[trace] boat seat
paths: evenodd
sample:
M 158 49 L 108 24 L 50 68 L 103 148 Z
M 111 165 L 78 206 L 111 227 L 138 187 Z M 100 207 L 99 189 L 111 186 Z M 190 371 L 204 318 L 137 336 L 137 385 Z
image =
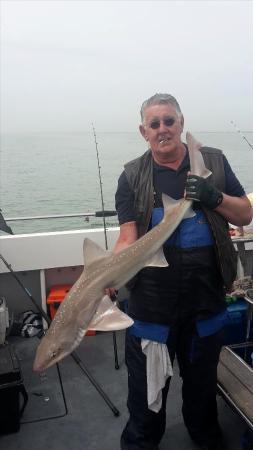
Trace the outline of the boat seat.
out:
M 222 349 L 218 366 L 218 388 L 227 401 L 234 407 L 252 429 L 253 429 L 253 368 L 248 364 L 229 347 L 225 345 Z

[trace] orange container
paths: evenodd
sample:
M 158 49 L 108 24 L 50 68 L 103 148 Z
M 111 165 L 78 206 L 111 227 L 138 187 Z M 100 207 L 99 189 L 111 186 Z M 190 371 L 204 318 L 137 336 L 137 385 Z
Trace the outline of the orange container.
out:
M 62 302 L 69 291 L 71 289 L 72 285 L 68 284 L 63 284 L 65 285 L 58 285 L 52 286 L 49 292 L 47 299 L 47 306 L 48 304 L 51 319 L 53 319 L 55 315 L 57 310 L 59 307 L 61 302 Z M 96 332 L 92 330 L 88 330 L 85 335 L 95 335 Z

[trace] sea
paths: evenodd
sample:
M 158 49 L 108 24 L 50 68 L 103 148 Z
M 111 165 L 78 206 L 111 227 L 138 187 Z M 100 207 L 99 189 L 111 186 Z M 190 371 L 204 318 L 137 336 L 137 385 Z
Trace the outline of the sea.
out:
M 53 133 L 5 134 L 1 136 L 0 163 L 0 207 L 4 216 L 7 220 L 12 218 L 51 215 L 95 213 L 102 210 L 102 204 L 99 173 L 99 168 L 102 184 L 102 194 L 105 210 L 115 210 L 114 199 L 118 178 L 123 170 L 124 163 L 142 154 L 147 148 L 146 143 L 137 132 L 96 132 L 96 142 L 93 133 Z M 234 171 L 247 193 L 253 192 L 253 150 L 246 140 L 253 145 L 253 132 L 249 131 L 242 133 L 232 132 L 193 132 L 194 136 L 204 145 L 216 147 L 222 149 Z M 21 220 L 8 222 L 15 234 L 31 233 L 100 227 L 104 225 L 101 218 L 91 216 L 90 218 L 69 218 Z M 117 216 L 106 217 L 106 227 L 118 226 Z

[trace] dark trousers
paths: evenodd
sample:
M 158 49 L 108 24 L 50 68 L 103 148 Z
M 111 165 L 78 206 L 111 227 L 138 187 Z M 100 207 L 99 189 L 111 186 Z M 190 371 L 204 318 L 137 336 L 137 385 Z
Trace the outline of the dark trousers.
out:
M 182 388 L 182 397 L 183 401 L 182 410 L 184 421 L 191 437 L 196 443 L 201 444 L 211 442 L 222 434 L 218 424 L 217 415 L 216 393 L 217 371 L 217 366 L 222 343 L 222 331 L 203 338 L 198 337 L 194 324 L 186 324 L 171 330 L 167 344 L 172 362 L 176 354 L 183 383 Z M 163 390 L 163 401 L 161 410 L 156 414 L 147 408 L 146 358 L 141 349 L 141 339 L 133 336 L 127 331 L 126 338 L 126 362 L 128 370 L 128 407 L 130 416 L 121 438 L 121 450 L 158 450 L 159 443 L 165 431 L 166 423 L 166 401 L 170 382 L 169 378 Z

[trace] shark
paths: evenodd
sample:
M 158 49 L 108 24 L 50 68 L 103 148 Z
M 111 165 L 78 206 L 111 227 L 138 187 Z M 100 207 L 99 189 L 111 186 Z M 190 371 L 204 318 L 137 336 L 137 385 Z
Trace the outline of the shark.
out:
M 163 244 L 175 230 L 183 219 L 196 215 L 192 208 L 192 201 L 184 198 L 177 200 L 172 199 L 165 194 L 162 194 L 164 210 L 164 216 L 161 222 L 129 246 L 116 253 L 104 249 L 86 237 L 83 244 L 84 266 L 82 274 L 67 294 L 60 306 L 50 326 L 37 349 L 33 367 L 34 371 L 42 371 L 57 363 L 71 353 L 81 342 L 87 330 L 92 328 L 92 324 L 99 329 L 99 321 L 104 330 L 125 328 L 131 325 L 132 321 L 128 316 L 122 316 L 120 311 L 112 307 L 109 298 L 104 299 L 105 289 L 109 287 L 119 289 L 143 268 L 148 266 L 167 267 L 168 263 L 163 252 Z M 186 138 L 189 153 L 191 173 L 206 178 L 212 173 L 205 166 L 200 149 L 202 145 L 187 131 Z M 108 313 L 110 309 L 114 311 L 112 315 Z M 99 308 L 103 308 L 102 314 Z

